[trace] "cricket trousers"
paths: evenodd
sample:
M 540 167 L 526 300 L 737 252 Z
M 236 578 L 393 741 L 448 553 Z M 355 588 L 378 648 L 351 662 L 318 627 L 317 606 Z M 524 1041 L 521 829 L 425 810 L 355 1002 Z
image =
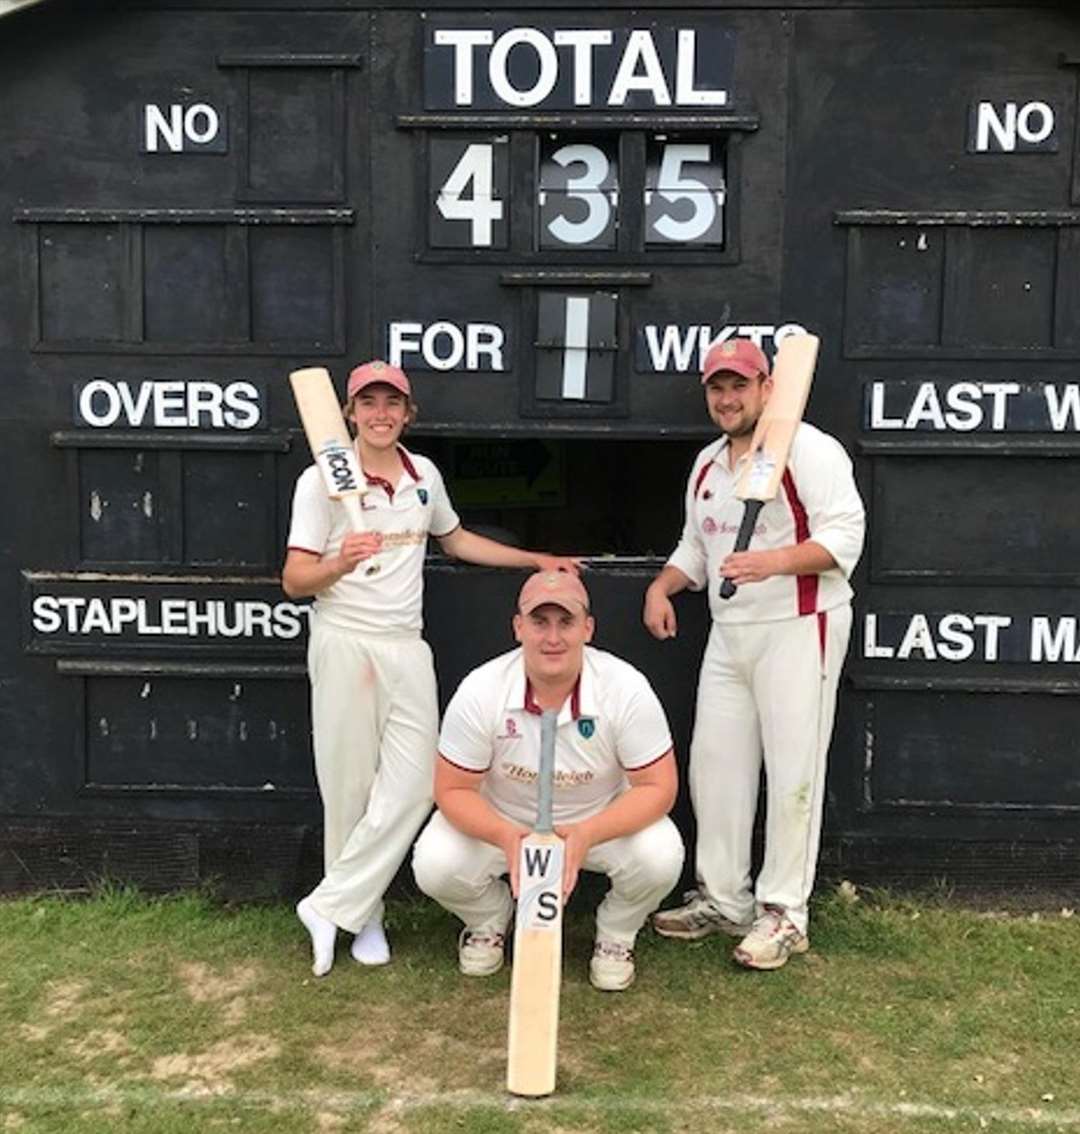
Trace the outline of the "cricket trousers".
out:
M 461 833 L 437 810 L 416 843 L 413 858 L 414 875 L 421 890 L 461 919 L 468 929 L 505 933 L 513 912 L 513 901 L 508 883 L 501 878 L 509 869 L 502 849 Z M 591 847 L 582 869 L 608 875 L 612 885 L 596 913 L 597 937 L 632 947 L 640 927 L 678 882 L 685 854 L 681 837 L 671 820 L 665 817 L 636 833 Z
M 316 911 L 345 930 L 358 933 L 365 924 L 383 918 L 383 896 L 431 808 L 438 719 L 436 684 L 431 648 L 420 636 L 366 636 L 321 623 L 317 616 L 313 620 L 308 656 L 312 693 L 313 744 L 317 779 L 323 803 L 325 876 L 309 898 Z
M 783 907 L 791 921 L 805 934 L 819 848 L 827 754 L 833 726 L 839 678 L 851 631 L 851 607 L 846 605 L 830 611 L 776 622 L 732 625 L 713 623 L 702 663 L 689 765 L 689 785 L 697 826 L 696 869 L 699 886 L 727 918 L 741 925 L 753 921 L 766 904 Z M 764 862 L 753 889 L 751 876 L 751 844 L 763 761 L 767 788 Z

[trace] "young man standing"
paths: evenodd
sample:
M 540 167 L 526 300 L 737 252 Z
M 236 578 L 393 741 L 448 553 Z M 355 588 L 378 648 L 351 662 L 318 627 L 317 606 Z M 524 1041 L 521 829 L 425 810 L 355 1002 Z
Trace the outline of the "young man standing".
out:
M 687 893 L 683 907 L 656 914 L 653 925 L 663 936 L 693 940 L 718 931 L 741 939 L 734 960 L 749 968 L 776 969 L 809 947 L 807 911 L 818 856 L 826 764 L 840 673 L 851 629 L 851 591 L 847 580 L 861 555 L 865 515 L 846 452 L 836 440 L 805 422 L 798 427 L 779 494 L 762 509 L 749 551 L 731 553 L 744 506 L 733 494 L 759 418 L 771 391 L 768 362 L 750 340 L 736 339 L 712 346 L 705 357 L 702 378 L 709 415 L 723 435 L 700 452 L 688 481 L 683 534 L 671 558 L 645 593 L 644 623 L 659 640 L 675 636 L 677 625 L 671 596 L 685 589 L 708 589 L 712 625 L 700 673 L 689 775 L 697 826 L 696 869 L 698 888 Z M 764 864 L 752 889 L 751 842 L 763 759 L 768 790 Z M 726 576 L 738 585 L 733 599 L 721 599 L 718 588 Z
M 567 572 L 538 572 L 525 581 L 512 624 L 519 647 L 467 674 L 447 708 L 439 741 L 435 786 L 437 811 L 417 842 L 412 865 L 420 888 L 465 922 L 459 940 L 459 966 L 464 975 L 488 976 L 502 968 L 505 937 L 517 895 L 519 847 L 536 820 L 541 712 L 557 710 L 554 795 L 555 832 L 565 840 L 564 896 L 569 897 L 581 869 L 607 874 L 612 886 L 598 909 L 590 979 L 596 988 L 612 992 L 627 988 L 634 979 L 633 947 L 638 930 L 679 878 L 683 861 L 682 839 L 667 815 L 675 799 L 677 775 L 670 733 L 662 707 L 645 677 L 626 662 L 589 646 L 595 626 L 581 579 Z
M 355 430 L 357 452 L 368 486 L 362 502 L 368 531 L 350 532 L 343 506 L 329 500 L 314 464 L 297 479 L 282 583 L 289 597 L 315 596 L 308 653 L 316 773 L 324 809 L 325 878 L 297 907 L 297 913 L 312 938 L 314 975 L 322 976 L 332 967 L 338 927 L 355 934 L 351 954 L 360 964 L 386 964 L 390 955 L 382 923 L 383 896 L 431 806 L 438 720 L 435 676 L 430 648 L 421 637 L 423 566 L 428 536 L 433 535 L 448 555 L 481 565 L 577 571 L 577 561 L 509 547 L 462 529 L 435 464 L 400 445 L 401 434 L 415 416 L 409 380 L 402 370 L 377 359 L 354 368 L 348 379 L 346 416 Z

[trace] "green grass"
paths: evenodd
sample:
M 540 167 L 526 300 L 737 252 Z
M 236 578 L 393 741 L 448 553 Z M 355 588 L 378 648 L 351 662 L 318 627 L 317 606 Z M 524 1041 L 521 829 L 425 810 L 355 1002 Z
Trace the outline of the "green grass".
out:
M 336 967 L 325 980 L 310 977 L 306 936 L 287 906 L 226 908 L 201 895 L 152 900 L 123 889 L 106 889 L 89 901 L 46 897 L 0 903 L 0 1131 L 306 1131 L 439 1132 L 646 1131 L 922 1132 L 991 1129 L 1080 1130 L 1080 918 L 991 915 L 876 895 L 855 903 L 830 894 L 814 908 L 812 951 L 774 974 L 747 973 L 732 966 L 726 938 L 678 944 L 643 933 L 638 947 L 638 982 L 627 994 L 599 995 L 585 978 L 591 942 L 590 895 L 572 905 L 567 921 L 558 1093 L 542 1103 L 510 1102 L 503 1091 L 508 974 L 477 982 L 456 973 L 453 919 L 429 903 L 392 902 L 389 919 L 395 962 L 369 971 L 350 962 L 343 937 Z

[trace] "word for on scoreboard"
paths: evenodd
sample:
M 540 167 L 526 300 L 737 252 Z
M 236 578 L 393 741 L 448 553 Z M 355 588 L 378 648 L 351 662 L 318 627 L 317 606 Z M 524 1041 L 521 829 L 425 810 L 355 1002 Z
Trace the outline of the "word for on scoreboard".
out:
M 392 365 L 415 370 L 486 372 L 501 372 L 507 369 L 504 354 L 506 346 L 506 333 L 503 327 L 493 322 L 468 322 L 463 324 L 443 319 L 426 322 L 416 320 L 391 321 L 387 328 L 387 358 Z
M 1041 663 L 1058 664 L 1080 663 L 1080 629 L 1077 615 L 1034 615 L 1022 617 L 993 613 L 937 612 L 877 612 L 864 615 L 862 655 L 865 659 L 884 659 L 900 661 Z
M 567 140 L 545 137 L 540 142 L 533 222 L 538 249 L 616 250 L 622 204 L 629 194 L 636 194 L 644 205 L 645 247 L 723 248 L 726 189 L 724 142 L 713 139 L 672 141 L 658 136 L 647 139 L 644 177 L 623 185 L 616 137 L 605 139 Z M 432 137 L 428 144 L 431 193 L 429 213 L 429 243 L 432 248 L 507 249 L 510 241 L 510 185 L 509 138 L 507 134 Z
M 573 109 L 586 107 L 647 109 L 724 107 L 729 103 L 736 37 L 730 28 L 715 26 L 651 26 L 643 28 L 567 28 L 526 26 L 460 27 L 445 21 L 428 21 L 425 44 L 424 98 L 427 109 Z
M 959 381 L 875 380 L 865 384 L 865 427 L 871 431 L 970 432 L 1080 432 L 1080 382 Z
M 148 428 L 214 430 L 251 430 L 265 426 L 266 393 L 264 384 L 243 380 L 224 382 L 205 380 L 147 380 L 135 381 L 94 378 L 73 385 L 74 419 L 77 425 L 93 428 Z

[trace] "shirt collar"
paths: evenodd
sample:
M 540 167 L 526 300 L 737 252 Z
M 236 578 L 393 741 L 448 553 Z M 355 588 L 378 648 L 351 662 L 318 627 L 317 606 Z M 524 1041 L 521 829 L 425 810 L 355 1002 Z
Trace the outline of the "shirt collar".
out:
M 422 476 L 418 471 L 410 453 L 402 445 L 398 444 L 397 452 L 402 464 L 405 475 L 409 476 L 417 485 L 421 482 Z M 397 486 L 391 485 L 388 480 L 380 476 L 371 474 L 363 469 L 363 474 L 368 485 L 382 488 L 392 502 Z
M 583 666 L 569 698 L 561 706 L 558 719 L 559 724 L 584 718 L 595 718 L 597 714 L 594 693 L 595 679 L 592 670 L 591 650 L 587 646 L 584 651 Z M 517 667 L 506 704 L 508 710 L 517 710 L 539 715 L 542 711 L 534 698 L 531 686 L 526 676 L 523 661 Z

